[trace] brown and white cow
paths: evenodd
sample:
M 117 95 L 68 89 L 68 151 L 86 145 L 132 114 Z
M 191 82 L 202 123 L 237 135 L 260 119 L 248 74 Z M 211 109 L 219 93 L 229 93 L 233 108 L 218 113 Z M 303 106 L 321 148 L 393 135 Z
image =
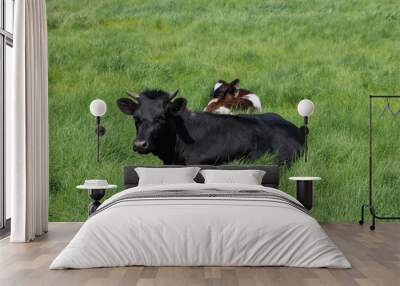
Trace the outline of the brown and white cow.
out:
M 222 80 L 217 81 L 213 88 L 211 92 L 211 98 L 212 98 L 204 109 L 205 112 L 208 112 L 222 114 L 230 114 L 234 110 L 241 110 L 254 111 L 261 110 L 261 102 L 258 96 L 250 91 L 239 87 L 240 81 L 239 79 L 235 79 L 235 80 L 229 83 Z

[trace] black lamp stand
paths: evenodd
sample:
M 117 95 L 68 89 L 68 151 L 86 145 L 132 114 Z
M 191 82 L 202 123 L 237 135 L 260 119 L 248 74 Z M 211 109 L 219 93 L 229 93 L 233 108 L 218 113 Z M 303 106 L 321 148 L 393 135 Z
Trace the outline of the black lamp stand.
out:
M 106 129 L 104 127 L 100 125 L 100 116 L 96 116 L 96 128 L 95 132 L 97 136 L 97 162 L 101 161 L 100 160 L 100 137 L 104 135 L 106 133 Z
M 89 216 L 94 212 L 97 210 L 97 209 L 101 204 L 100 200 L 104 197 L 106 189 L 89 189 L 88 192 L 89 196 L 92 200 L 88 207 L 88 216 Z

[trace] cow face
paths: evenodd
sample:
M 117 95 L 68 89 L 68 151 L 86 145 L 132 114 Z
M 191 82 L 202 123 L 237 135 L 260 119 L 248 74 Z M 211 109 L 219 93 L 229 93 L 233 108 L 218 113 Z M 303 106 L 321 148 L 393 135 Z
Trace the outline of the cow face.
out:
M 214 98 L 224 99 L 227 95 L 233 96 L 237 96 L 239 91 L 239 87 L 240 81 L 239 79 L 236 79 L 229 83 L 228 83 L 222 80 L 217 81 L 217 82 L 214 86 L 213 90 L 211 92 L 211 97 Z
M 144 154 L 154 152 L 157 144 L 162 144 L 162 137 L 168 132 L 168 123 L 171 117 L 179 115 L 186 107 L 186 100 L 182 98 L 179 98 L 173 101 L 171 100 L 177 95 L 178 91 L 173 93 L 169 93 L 159 90 L 146 90 L 138 95 L 132 93 L 128 93 L 132 98 L 121 98 L 117 100 L 117 104 L 121 111 L 126 114 L 133 117 L 136 129 L 136 137 L 133 143 L 133 149 L 139 153 Z

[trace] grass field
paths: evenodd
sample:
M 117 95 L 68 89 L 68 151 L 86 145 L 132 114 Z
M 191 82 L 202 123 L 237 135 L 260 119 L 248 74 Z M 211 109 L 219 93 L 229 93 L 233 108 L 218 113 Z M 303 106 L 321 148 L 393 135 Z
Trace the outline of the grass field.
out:
M 290 170 L 282 169 L 281 189 L 293 195 L 294 183 L 287 180 L 290 175 L 317 175 L 324 179 L 316 184 L 314 216 L 321 221 L 358 221 L 360 203 L 366 202 L 368 182 L 368 94 L 392 94 L 400 91 L 400 7 L 397 0 L 389 1 L 363 0 L 237 1 L 93 0 L 47 0 L 49 43 L 50 166 L 50 221 L 80 221 L 86 219 L 87 194 L 74 188 L 88 178 L 105 178 L 110 182 L 122 185 L 121 167 L 128 164 L 161 164 L 155 156 L 134 154 L 131 147 L 134 131 L 131 120 L 120 112 L 115 104 L 117 98 L 124 96 L 126 90 L 139 91 L 147 87 L 161 88 L 170 91 L 179 88 L 192 110 L 201 110 L 207 102 L 210 88 L 217 79 L 231 80 L 239 76 L 242 86 L 260 94 L 265 112 L 277 112 L 298 125 L 303 124 L 295 105 L 304 97 L 314 101 L 316 110 L 310 121 L 309 163 L 298 160 Z M 374 104 L 374 114 L 377 125 L 374 144 L 376 202 L 381 214 L 400 212 L 400 175 L 399 130 L 400 119 L 386 115 L 380 119 L 378 114 L 384 102 Z M 101 139 L 101 164 L 96 163 L 95 119 L 89 113 L 88 104 L 95 98 L 102 98 L 108 103 L 108 111 L 103 121 L 108 133 Z M 400 108 L 400 101 L 393 103 L 395 109 Z M 262 159 L 257 163 L 267 163 Z

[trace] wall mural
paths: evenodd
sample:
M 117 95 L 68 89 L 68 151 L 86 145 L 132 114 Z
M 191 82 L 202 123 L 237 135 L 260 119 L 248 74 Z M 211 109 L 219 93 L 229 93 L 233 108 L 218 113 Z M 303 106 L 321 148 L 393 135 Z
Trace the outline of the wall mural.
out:
M 235 0 L 227 1 L 111 0 L 83 1 L 73 0 L 48 0 L 47 5 L 49 65 L 50 199 L 49 219 L 53 221 L 82 221 L 86 219 L 89 200 L 86 191 L 77 191 L 76 186 L 88 179 L 105 179 L 119 188 L 106 192 L 106 197 L 121 190 L 123 165 L 203 164 L 270 164 L 276 161 L 281 163 L 280 190 L 295 195 L 295 183 L 287 179 L 292 176 L 315 176 L 323 178 L 315 185 L 313 215 L 320 221 L 359 221 L 361 205 L 368 195 L 368 95 L 373 94 L 398 94 L 400 90 L 399 16 L 400 6 L 388 1 L 289 1 Z M 386 100 L 374 102 L 373 110 L 374 130 L 374 205 L 386 215 L 397 214 L 400 200 L 396 187 L 400 184 L 400 159 L 398 131 L 400 117 L 390 115 L 400 109 L 400 100 L 392 99 L 389 107 L 385 108 Z M 304 119 L 295 108 L 302 99 L 310 99 L 315 105 L 315 111 L 308 122 L 307 149 L 304 141 Z M 102 105 L 93 114 L 101 116 L 101 123 L 89 112 L 89 104 L 96 99 L 102 99 L 108 106 L 105 113 Z M 97 151 L 98 134 L 104 134 L 99 140 L 99 159 Z M 308 149 L 307 163 L 303 153 Z M 127 96 L 129 90 L 136 91 Z

